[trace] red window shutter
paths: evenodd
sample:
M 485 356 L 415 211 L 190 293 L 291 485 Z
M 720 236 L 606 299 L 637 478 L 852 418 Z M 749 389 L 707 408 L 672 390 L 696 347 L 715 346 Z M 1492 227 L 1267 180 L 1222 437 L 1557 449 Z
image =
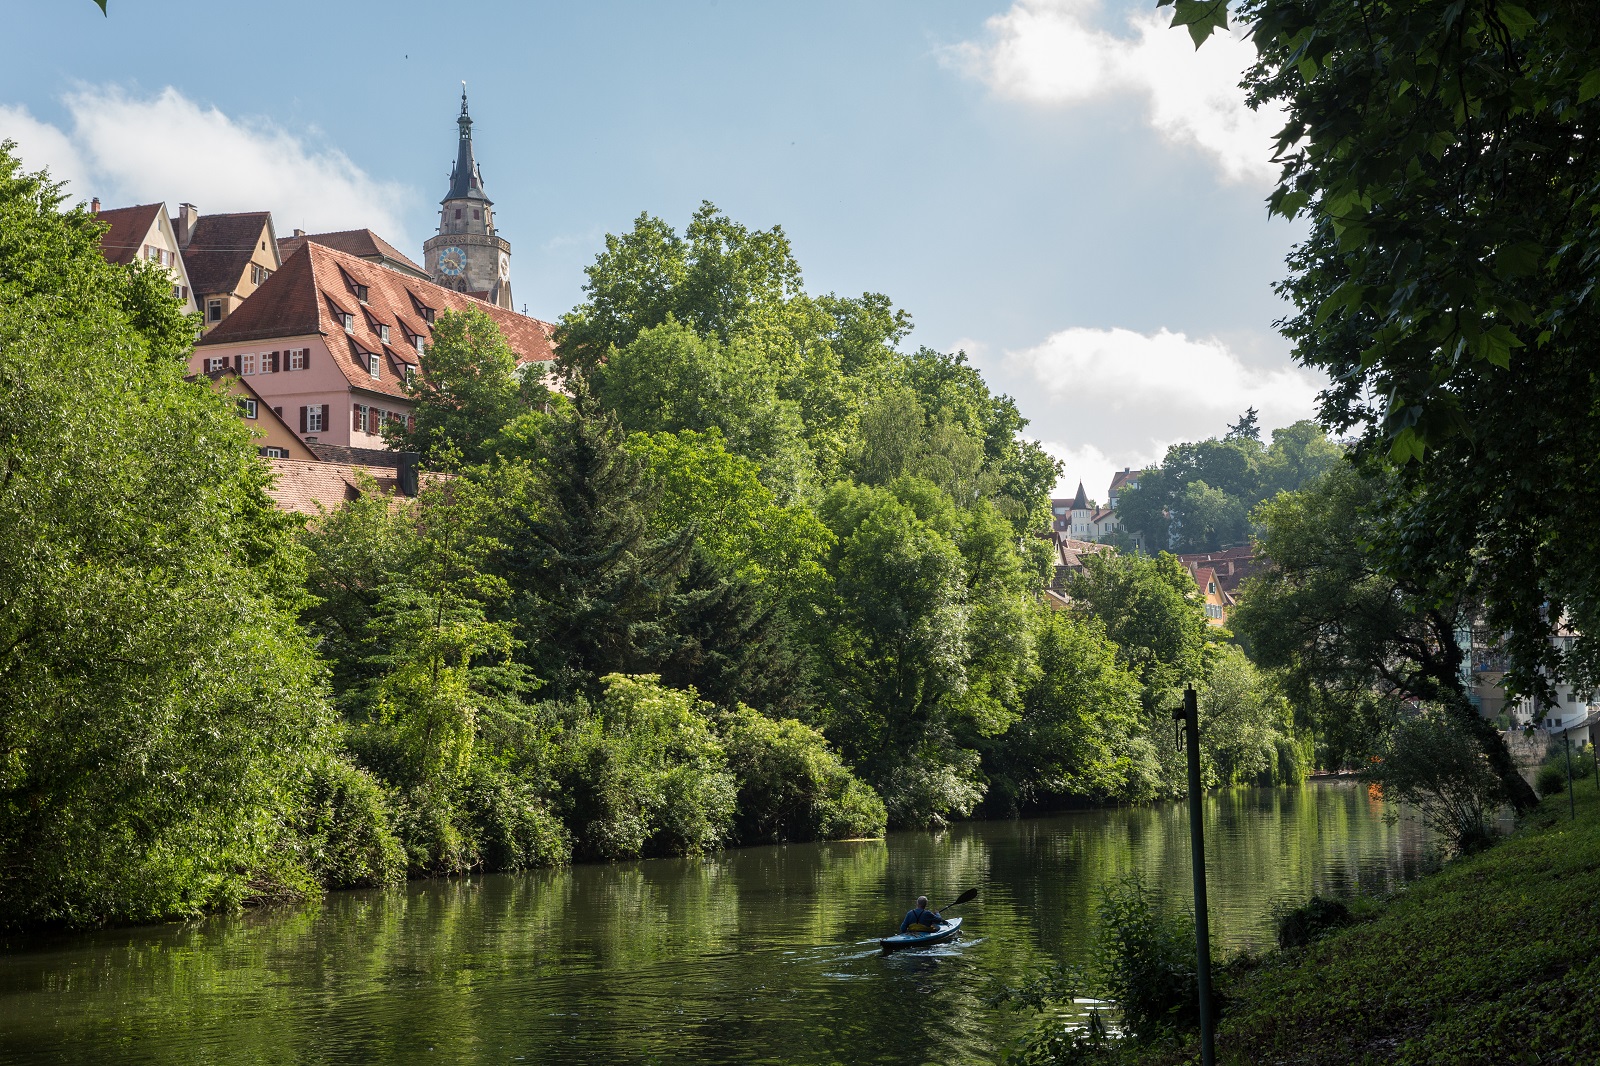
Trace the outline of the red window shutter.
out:
M 221 368 L 226 369 L 232 365 L 230 361 L 232 357 L 224 356 L 221 359 Z
M 299 428 L 302 435 L 308 431 L 308 406 L 301 406 L 299 409 Z
M 322 419 L 322 423 L 326 431 L 330 426 L 329 418 L 330 410 L 330 406 L 326 404 L 321 406 Z
M 271 366 L 271 370 L 275 373 L 280 372 L 280 351 L 275 351 L 270 354 Z
M 415 428 L 415 418 L 414 414 L 408 414 L 406 417 L 406 428 L 408 432 L 414 432 Z

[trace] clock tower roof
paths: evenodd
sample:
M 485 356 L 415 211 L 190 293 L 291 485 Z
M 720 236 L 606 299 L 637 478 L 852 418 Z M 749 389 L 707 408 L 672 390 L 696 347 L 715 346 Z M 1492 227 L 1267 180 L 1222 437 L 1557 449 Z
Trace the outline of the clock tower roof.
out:
M 474 157 L 472 141 L 472 121 L 469 113 L 465 85 L 463 81 L 460 114 L 457 120 L 459 134 L 457 159 L 452 169 L 449 191 L 441 203 L 465 199 L 491 203 L 483 189 L 482 177 Z

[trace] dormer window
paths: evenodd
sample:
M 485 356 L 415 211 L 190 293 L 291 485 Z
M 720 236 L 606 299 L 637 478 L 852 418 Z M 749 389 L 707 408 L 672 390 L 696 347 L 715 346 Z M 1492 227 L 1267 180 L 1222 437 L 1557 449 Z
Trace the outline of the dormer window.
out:
M 344 329 L 347 333 L 353 334 L 354 330 L 354 318 L 353 314 L 342 311 L 338 313 L 338 317 Z
M 425 355 L 425 338 L 419 334 L 413 338 L 415 350 L 419 358 Z
M 356 283 L 353 287 L 355 295 L 360 303 L 365 304 L 368 302 L 369 294 L 369 290 L 368 286 Z
M 373 379 L 379 379 L 381 370 L 381 361 L 380 356 L 376 353 L 369 353 L 367 357 L 369 373 Z
M 386 324 L 379 324 L 378 331 L 380 339 L 383 343 L 389 343 L 390 339 L 390 327 Z

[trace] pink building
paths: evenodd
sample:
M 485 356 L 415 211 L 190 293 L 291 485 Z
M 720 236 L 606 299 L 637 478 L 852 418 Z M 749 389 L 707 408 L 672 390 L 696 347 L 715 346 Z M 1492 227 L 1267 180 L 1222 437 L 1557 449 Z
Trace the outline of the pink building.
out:
M 252 295 L 201 340 L 189 362 L 194 374 L 233 368 L 269 406 L 307 442 L 371 449 L 386 448 L 381 428 L 387 420 L 408 418 L 412 406 L 402 384 L 417 371 L 419 356 L 431 342 L 434 318 L 447 310 L 479 309 L 494 319 L 521 365 L 548 363 L 553 358 L 552 325 L 307 239 Z

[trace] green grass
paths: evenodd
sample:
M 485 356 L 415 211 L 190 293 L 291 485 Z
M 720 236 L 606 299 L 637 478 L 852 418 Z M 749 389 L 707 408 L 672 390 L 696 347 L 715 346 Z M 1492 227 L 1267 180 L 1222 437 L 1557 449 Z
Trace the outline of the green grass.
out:
M 1218 1064 L 1305 1066 L 1360 1064 L 1600 1064 L 1600 801 L 1590 767 L 1591 776 L 1576 782 L 1577 821 L 1570 821 L 1566 793 L 1550 796 L 1519 832 L 1485 852 L 1453 862 L 1380 906 L 1368 920 L 1299 949 L 1226 968 L 1217 983 L 1228 1004 L 1217 1035 Z M 1116 1059 L 1145 1066 L 1198 1061 L 1193 1040 L 1183 1050 L 1122 1047 Z

